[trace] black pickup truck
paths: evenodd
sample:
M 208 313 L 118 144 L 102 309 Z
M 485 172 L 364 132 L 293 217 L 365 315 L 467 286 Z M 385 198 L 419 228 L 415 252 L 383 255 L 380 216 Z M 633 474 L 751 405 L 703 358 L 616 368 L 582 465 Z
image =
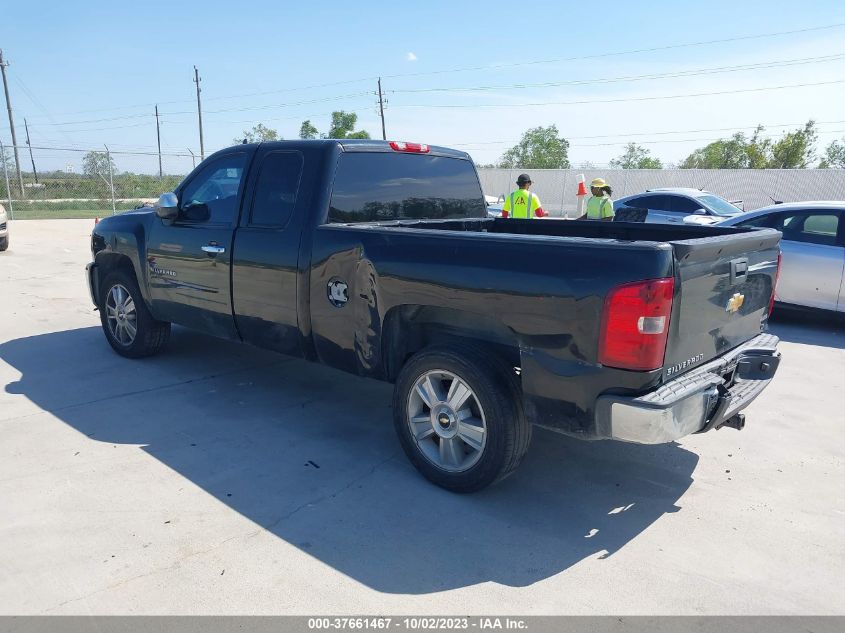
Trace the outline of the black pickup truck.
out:
M 477 490 L 513 472 L 528 448 L 533 424 L 584 438 L 660 443 L 722 426 L 743 427 L 742 411 L 769 383 L 778 367 L 777 338 L 765 332 L 779 266 L 779 232 L 763 229 L 488 218 L 476 169 L 466 153 L 421 144 L 352 140 L 272 142 L 231 147 L 209 157 L 154 208 L 111 216 L 95 226 L 87 275 L 106 338 L 117 353 L 132 358 L 156 354 L 167 341 L 171 322 L 395 384 L 394 421 L 402 447 L 415 466 L 434 483 L 456 491 Z

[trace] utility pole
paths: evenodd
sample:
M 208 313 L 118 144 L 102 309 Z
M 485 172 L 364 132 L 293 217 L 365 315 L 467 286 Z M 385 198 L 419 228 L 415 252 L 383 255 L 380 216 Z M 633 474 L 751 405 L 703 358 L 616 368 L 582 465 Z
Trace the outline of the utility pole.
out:
M 378 86 L 379 108 L 382 128 L 383 140 L 386 140 L 385 122 L 384 113 L 384 102 L 381 85 L 381 79 L 379 76 L 378 81 Z
M 38 184 L 38 180 L 37 173 L 34 161 L 33 153 L 28 130 L 28 126 L 26 118 L 24 118 L 25 127 L 26 135 L 26 143 L 29 149 L 34 179 L 35 184 Z
M 21 196 L 24 197 L 23 181 L 20 166 L 19 154 L 13 117 L 13 114 L 8 87 L 6 72 L 6 67 L 10 64 L 4 61 L 2 49 L 0 49 L 0 72 L 2 76 L 11 134 L 14 158 L 15 158 L 16 173 L 20 190 Z
M 156 123 L 157 139 L 158 151 L 159 173 L 160 181 L 163 177 L 162 160 L 161 152 L 160 133 L 160 127 L 158 107 L 156 103 L 155 110 Z
M 189 152 L 192 157 L 193 168 L 197 167 L 196 166 L 195 154 L 194 153 L 190 148 L 187 148 L 188 153 Z
M 194 65 L 194 72 L 195 76 L 193 81 L 196 85 L 197 105 L 199 133 L 201 160 L 204 160 L 204 152 L 203 129 L 200 92 L 201 93 L 200 83 L 201 79 L 199 76 L 197 67 Z

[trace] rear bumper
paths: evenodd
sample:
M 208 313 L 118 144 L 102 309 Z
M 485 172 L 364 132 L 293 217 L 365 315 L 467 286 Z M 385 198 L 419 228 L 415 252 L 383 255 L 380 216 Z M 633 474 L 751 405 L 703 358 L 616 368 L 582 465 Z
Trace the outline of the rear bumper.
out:
M 600 437 L 644 444 L 654 444 L 670 442 L 692 433 L 702 432 L 725 425 L 741 426 L 741 418 L 736 418 L 769 384 L 779 366 L 780 356 L 777 352 L 778 337 L 768 334 L 762 334 L 722 356 L 663 385 L 650 393 L 637 397 L 603 395 L 598 398 L 596 409 L 596 430 Z
M 98 307 L 99 285 L 98 265 L 94 262 L 87 263 L 85 270 L 86 272 L 86 279 L 88 284 L 89 294 L 95 307 Z

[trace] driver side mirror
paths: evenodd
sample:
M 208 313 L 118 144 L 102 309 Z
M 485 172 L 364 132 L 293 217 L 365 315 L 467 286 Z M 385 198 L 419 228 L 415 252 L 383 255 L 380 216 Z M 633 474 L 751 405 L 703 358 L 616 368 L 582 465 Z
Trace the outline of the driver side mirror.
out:
M 694 210 L 694 215 L 706 215 L 707 213 L 705 209 L 701 208 Z
M 161 194 L 161 195 L 158 201 L 155 205 L 155 212 L 158 217 L 164 220 L 175 220 L 178 214 L 178 199 L 175 193 L 169 192 Z

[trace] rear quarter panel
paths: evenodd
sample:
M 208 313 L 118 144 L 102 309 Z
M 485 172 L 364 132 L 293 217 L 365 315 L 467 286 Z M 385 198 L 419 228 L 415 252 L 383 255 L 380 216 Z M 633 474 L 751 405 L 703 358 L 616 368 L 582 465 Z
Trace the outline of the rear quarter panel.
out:
M 325 363 L 356 374 L 384 379 L 383 325 L 387 314 L 397 306 L 416 305 L 450 308 L 480 319 L 494 318 L 512 333 L 519 347 L 523 388 L 527 403 L 536 421 L 575 432 L 590 422 L 596 395 L 610 388 L 639 391 L 659 379 L 659 374 L 606 369 L 597 364 L 598 333 L 604 297 L 610 287 L 630 281 L 671 276 L 674 260 L 670 246 L 653 242 L 623 243 L 612 240 L 546 237 L 378 227 L 327 225 L 316 227 L 313 238 L 310 288 L 311 324 L 316 356 Z M 328 284 L 335 279 L 348 284 L 349 302 L 338 309 L 328 300 Z

